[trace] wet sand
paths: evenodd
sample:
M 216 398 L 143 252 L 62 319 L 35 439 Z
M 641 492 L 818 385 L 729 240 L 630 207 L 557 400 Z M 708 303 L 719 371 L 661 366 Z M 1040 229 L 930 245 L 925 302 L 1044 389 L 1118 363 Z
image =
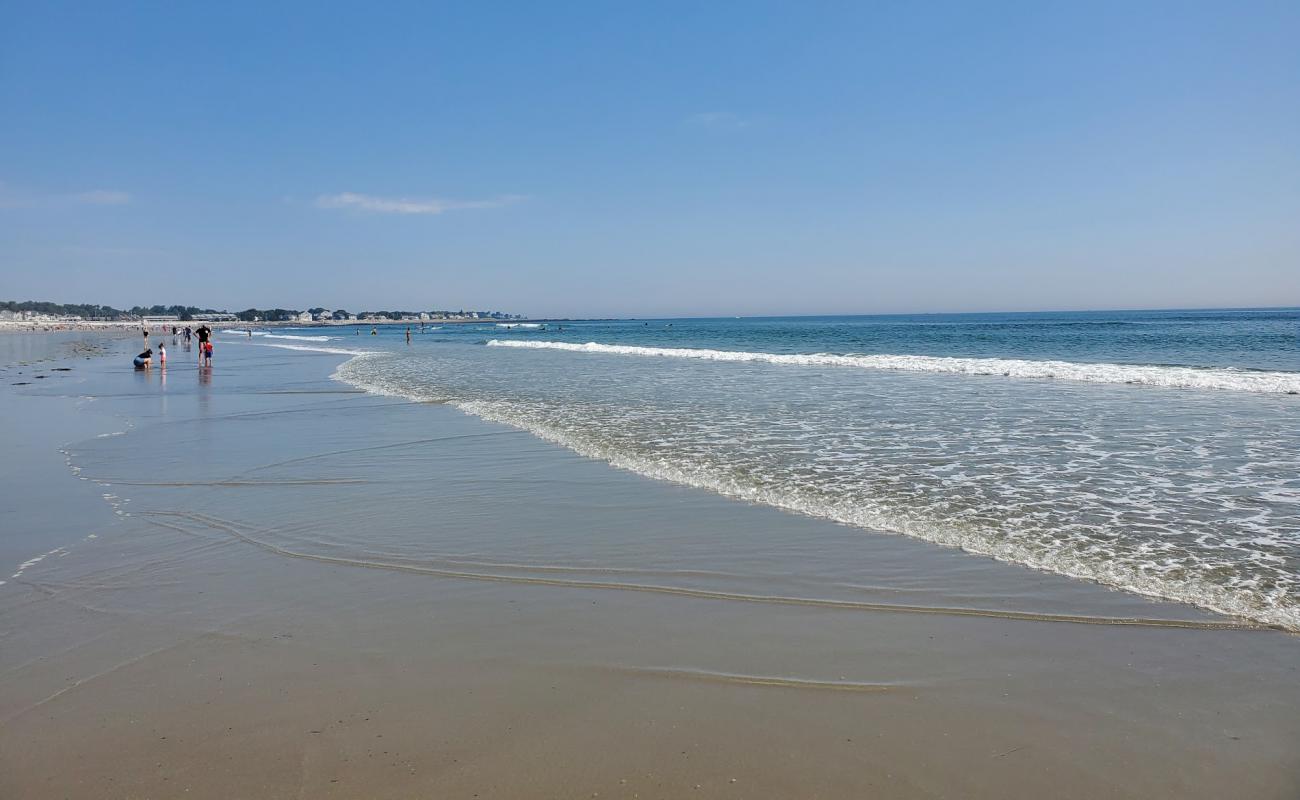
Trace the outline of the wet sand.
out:
M 1294 797 L 1300 794 L 1300 638 L 1172 603 L 1161 603 L 892 536 L 885 536 L 647 480 L 452 409 L 365 395 L 328 378 L 342 357 L 222 342 L 210 374 L 175 347 L 167 373 L 129 370 L 130 339 L 115 359 L 42 361 L 40 382 L 3 374 L 0 403 L 13 453 L 4 463 L 0 550 L 0 796 L 9 797 L 1100 797 Z

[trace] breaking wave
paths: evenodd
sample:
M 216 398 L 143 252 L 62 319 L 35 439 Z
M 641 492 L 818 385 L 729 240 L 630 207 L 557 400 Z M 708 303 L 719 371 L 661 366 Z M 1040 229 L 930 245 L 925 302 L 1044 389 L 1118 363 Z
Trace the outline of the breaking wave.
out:
M 261 331 L 252 331 L 252 337 L 261 338 L 306 341 L 330 341 L 338 337 L 324 335 L 305 335 L 278 334 Z M 249 332 L 238 330 L 223 330 L 222 333 L 227 334 L 247 337 Z
M 254 346 L 271 347 L 290 350 L 352 356 L 356 357 L 370 355 L 374 355 L 373 351 L 311 345 L 302 345 L 267 343 L 256 343 Z
M 1300 394 L 1300 373 L 1227 368 L 1103 363 L 1076 363 L 1067 361 L 876 354 L 789 354 L 686 348 L 670 348 L 549 341 L 493 340 L 487 342 L 488 346 L 570 351 L 579 353 L 710 360 L 729 362 L 761 362 L 781 365 L 846 367 L 878 370 L 1035 379 L 1054 379 L 1094 383 L 1138 385 L 1171 388 L 1224 390 L 1268 394 Z

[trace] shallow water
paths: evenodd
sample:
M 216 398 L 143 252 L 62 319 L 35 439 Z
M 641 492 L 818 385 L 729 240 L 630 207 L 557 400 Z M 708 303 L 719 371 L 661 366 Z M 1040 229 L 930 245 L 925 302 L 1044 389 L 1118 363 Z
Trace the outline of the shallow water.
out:
M 368 391 L 451 404 L 487 419 L 509 423 L 577 451 L 639 473 L 874 530 L 899 533 L 1033 567 L 1300 630 L 1300 394 L 1300 311 L 1232 311 L 550 323 L 542 327 L 452 326 L 415 334 L 408 346 L 399 327 L 360 337 L 351 329 L 280 331 L 277 335 L 316 338 L 280 346 L 369 353 L 340 367 L 339 377 Z

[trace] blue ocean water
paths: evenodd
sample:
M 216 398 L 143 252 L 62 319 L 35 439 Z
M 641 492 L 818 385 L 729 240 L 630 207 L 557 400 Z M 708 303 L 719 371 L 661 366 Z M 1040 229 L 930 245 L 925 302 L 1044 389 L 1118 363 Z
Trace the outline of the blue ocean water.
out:
M 256 339 L 259 343 L 360 353 L 340 368 L 339 378 L 372 391 L 455 405 L 469 413 L 515 426 L 620 468 L 874 531 L 910 536 L 1035 568 L 1300 630 L 1300 309 L 603 321 L 413 326 L 409 345 L 402 327 L 283 330 Z
M 1300 371 L 1300 310 L 1274 309 L 1254 311 L 1149 311 L 744 318 L 563 323 L 547 323 L 547 338 L 563 341 L 591 340 L 611 344 L 717 349 L 784 353 L 823 353 L 901 354 L 949 357 L 1036 359 L 1084 362 L 1234 367 L 1248 369 Z M 511 335 L 532 335 L 536 329 L 506 329 Z

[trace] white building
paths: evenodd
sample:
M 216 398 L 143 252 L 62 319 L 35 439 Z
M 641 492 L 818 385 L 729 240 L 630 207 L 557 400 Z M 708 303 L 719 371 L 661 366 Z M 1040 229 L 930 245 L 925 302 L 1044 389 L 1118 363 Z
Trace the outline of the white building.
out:
M 295 317 L 296 321 L 301 322 L 312 322 L 313 318 L 311 312 L 305 311 L 300 313 Z

